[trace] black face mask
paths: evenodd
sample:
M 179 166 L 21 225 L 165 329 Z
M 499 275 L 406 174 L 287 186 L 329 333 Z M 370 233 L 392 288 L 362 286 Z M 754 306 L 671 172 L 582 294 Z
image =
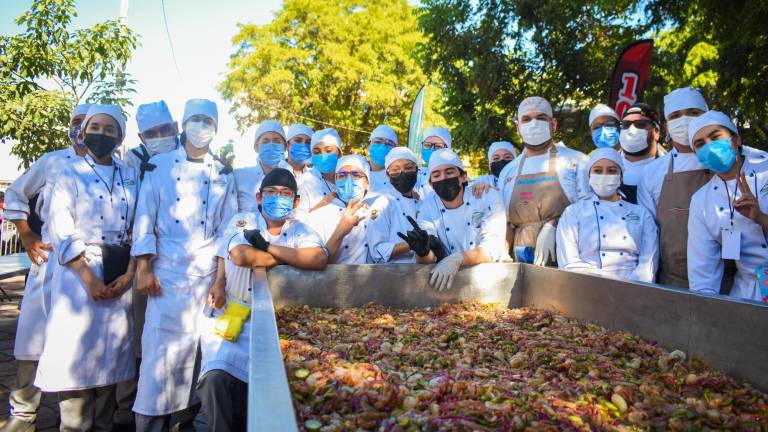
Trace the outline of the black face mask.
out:
M 113 151 L 117 145 L 118 138 L 101 134 L 86 133 L 84 142 L 89 151 L 97 158 L 100 159 L 105 157 Z
M 490 164 L 490 168 L 493 175 L 497 178 L 499 177 L 501 172 L 506 165 L 512 161 L 510 160 L 501 159 L 493 162 Z
M 459 176 L 432 182 L 432 186 L 436 194 L 444 201 L 450 201 L 454 200 L 462 189 L 462 185 L 459 180 Z
M 408 172 L 404 171 L 395 176 L 389 176 L 390 182 L 395 189 L 402 194 L 404 194 L 412 191 L 417 181 L 418 171 Z

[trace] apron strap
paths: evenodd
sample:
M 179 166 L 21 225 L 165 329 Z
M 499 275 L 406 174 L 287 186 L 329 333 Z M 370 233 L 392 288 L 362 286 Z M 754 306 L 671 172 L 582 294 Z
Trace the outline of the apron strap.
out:
M 550 151 L 549 166 L 549 172 L 556 172 L 557 162 L 557 150 L 554 141 L 551 145 Z
M 666 181 L 671 181 L 673 173 L 674 173 L 674 163 L 675 155 L 671 154 L 670 160 L 666 177 L 665 178 Z

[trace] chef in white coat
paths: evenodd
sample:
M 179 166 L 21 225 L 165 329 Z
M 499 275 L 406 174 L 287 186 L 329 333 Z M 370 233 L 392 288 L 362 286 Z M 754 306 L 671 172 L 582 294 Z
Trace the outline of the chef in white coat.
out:
M 382 191 L 378 207 L 381 211 L 377 218 L 371 220 L 367 233 L 371 259 L 375 263 L 415 263 L 415 255 L 406 242 L 397 235 L 398 232 L 406 232 L 412 229 L 407 217 L 416 219 L 423 199 L 415 189 L 419 173 L 418 160 L 415 154 L 406 147 L 396 147 L 386 155 L 385 167 L 388 180 L 387 185 Z
M 366 231 L 372 219 L 377 218 L 382 211 L 380 196 L 370 191 L 369 177 L 370 171 L 368 163 L 361 155 L 347 155 L 338 160 L 335 171 L 337 190 L 335 199 L 328 204 L 310 213 L 307 222 L 319 235 L 327 248 L 330 264 L 364 264 L 369 262 L 369 245 L 367 240 Z
M 607 105 L 600 103 L 595 106 L 590 112 L 588 120 L 591 133 L 592 141 L 596 148 L 613 148 L 618 151 L 620 150 L 619 138 L 620 120 L 615 110 Z
M 544 265 L 555 260 L 555 243 L 557 219 L 568 205 L 589 195 L 589 189 L 586 165 L 588 157 L 582 153 L 555 142 L 553 136 L 558 126 L 550 104 L 545 98 L 534 96 L 523 100 L 518 108 L 517 127 L 525 147 L 519 156 L 505 167 L 499 176 L 509 225 L 508 240 L 517 261 Z
M 254 211 L 242 212 L 232 217 L 219 245 L 219 265 L 224 268 L 224 277 L 213 286 L 208 299 L 208 305 L 216 310 L 203 318 L 201 348 L 203 356 L 201 374 L 197 389 L 208 426 L 213 431 L 246 430 L 248 368 L 250 351 L 250 317 L 248 311 L 251 307 L 253 283 L 251 269 L 255 267 L 270 268 L 278 264 L 285 264 L 308 270 L 323 270 L 327 263 L 327 256 L 319 236 L 307 225 L 293 218 L 293 213 L 299 202 L 297 183 L 291 172 L 277 167 L 264 177 L 257 197 L 260 207 Z
M 515 147 L 509 141 L 499 141 L 491 144 L 487 152 L 488 163 L 489 169 L 491 173 L 477 177 L 472 181 L 485 183 L 499 190 L 500 189 L 499 176 L 506 165 L 513 161 L 517 155 Z
M 461 266 L 471 266 L 482 263 L 499 261 L 508 256 L 505 250 L 506 221 L 501 197 L 498 191 L 490 189 L 478 199 L 467 187 L 467 175 L 459 156 L 450 149 L 441 149 L 431 155 L 429 165 L 430 183 L 434 191 L 425 198 L 418 215 L 417 222 L 418 228 L 414 227 L 406 233 L 401 233 L 417 256 L 416 261 L 421 264 L 437 263 L 431 271 L 430 284 L 437 290 L 451 289 L 455 275 Z
M 5 192 L 4 217 L 15 225 L 23 246 L 33 264 L 26 282 L 14 343 L 14 356 L 17 361 L 17 388 L 10 392 L 9 403 L 11 407 L 10 417 L 3 429 L 10 431 L 33 430 L 42 392 L 34 384 L 38 361 L 42 353 L 47 314 L 50 308 L 50 294 L 53 271 L 47 271 L 48 256 L 51 252 L 51 241 L 45 224 L 50 206 L 50 196 L 55 179 L 63 167 L 85 155 L 88 149 L 77 139 L 80 129 L 90 104 L 82 104 L 75 107 L 70 117 L 69 130 L 70 147 L 46 153 L 31 165 L 29 169 L 13 182 Z M 43 226 L 34 226 L 35 213 Z
M 125 121 L 120 107 L 115 105 L 92 105 L 86 115 L 79 136 L 88 148 L 87 156 L 65 166 L 57 178 L 51 195 L 50 214 L 56 214 L 47 223 L 54 250 L 51 261 L 53 273 L 50 313 L 46 329 L 46 337 L 35 384 L 45 392 L 58 392 L 62 430 L 112 430 L 115 384 L 133 378 L 135 373 L 131 300 L 130 290 L 136 264 L 130 256 L 130 232 L 136 195 L 136 184 L 134 171 L 112 155 L 125 136 Z
M 137 430 L 162 430 L 169 414 L 185 410 L 179 417 L 192 417 L 196 402 L 193 391 L 196 380 L 196 365 L 199 336 L 197 325 L 208 291 L 215 279 L 217 264 L 215 257 L 217 242 L 228 220 L 236 210 L 236 194 L 232 175 L 221 173 L 224 168 L 209 152 L 209 146 L 217 131 L 218 117 L 216 103 L 203 99 L 193 99 L 186 102 L 182 123 L 182 145 L 179 149 L 152 157 L 151 162 L 157 167 L 146 174 L 137 206 L 131 254 L 137 258 L 137 290 L 149 296 L 144 330 L 142 336 L 142 360 L 135 406 Z
M 690 145 L 688 137 L 688 127 L 691 121 L 708 110 L 707 102 L 698 90 L 687 87 L 675 89 L 664 97 L 664 112 L 668 141 L 673 148 L 669 153 L 652 161 L 645 166 L 638 187 L 638 203 L 642 205 L 654 216 L 660 231 L 660 255 L 658 283 L 688 289 L 687 264 L 687 233 L 688 211 L 692 196 L 697 190 L 711 179 L 712 173 L 704 168 L 698 160 Z
M 644 207 L 625 201 L 618 192 L 622 176 L 622 161 L 619 153 L 610 147 L 596 149 L 591 155 L 588 166 L 590 187 L 593 193 L 591 198 L 574 202 L 563 213 L 557 226 L 557 260 L 559 268 L 622 279 L 651 283 L 654 279 L 658 260 L 658 232 L 652 216 Z
M 637 189 L 645 167 L 660 156 L 664 154 L 663 149 L 659 144 L 660 130 L 660 119 L 655 109 L 649 105 L 642 103 L 636 103 L 624 112 L 621 124 L 621 131 L 619 137 L 623 166 L 623 182 L 620 189 L 626 201 L 637 204 Z
M 398 140 L 394 129 L 387 125 L 382 124 L 376 127 L 370 135 L 368 146 L 368 159 L 371 169 L 371 191 L 378 193 L 382 192 L 388 184 L 388 178 L 385 166 L 386 161 L 386 157 L 391 150 L 398 146 Z
M 697 157 L 704 167 L 714 172 L 714 176 L 692 196 L 688 222 L 688 277 L 691 290 L 707 294 L 719 294 L 724 270 L 724 260 L 735 260 L 736 270 L 734 285 L 727 294 L 734 298 L 764 302 L 768 294 L 768 287 L 765 283 L 768 267 L 768 152 L 745 148 L 736 126 L 727 115 L 717 111 L 709 111 L 689 122 L 689 141 Z
M 326 205 L 335 199 L 336 185 L 335 169 L 338 161 L 341 157 L 343 144 L 337 130 L 329 128 L 316 131 L 311 138 L 312 163 L 313 168 L 309 171 L 302 174 L 299 179 L 299 194 L 301 198 L 298 217 L 302 218 L 309 213 Z
M 309 170 L 312 155 L 311 146 L 311 138 L 314 132 L 309 126 L 302 124 L 292 124 L 287 128 L 286 135 L 287 144 L 288 148 L 287 161 L 290 166 L 293 173 L 298 179 L 300 175 Z
M 257 208 L 256 195 L 263 177 L 273 169 L 279 167 L 287 168 L 290 166 L 285 162 L 286 138 L 283 128 L 279 122 L 274 120 L 267 120 L 260 123 L 255 134 L 254 150 L 259 154 L 254 165 L 235 169 L 233 174 L 237 191 L 238 211 L 253 210 Z
M 172 117 L 165 101 L 160 101 L 142 104 L 137 108 L 136 119 L 139 132 L 138 136 L 141 142 L 138 146 L 128 150 L 122 160 L 137 173 L 140 181 L 143 179 L 142 172 L 152 168 L 147 165 L 150 157 L 173 150 L 178 147 L 178 126 Z

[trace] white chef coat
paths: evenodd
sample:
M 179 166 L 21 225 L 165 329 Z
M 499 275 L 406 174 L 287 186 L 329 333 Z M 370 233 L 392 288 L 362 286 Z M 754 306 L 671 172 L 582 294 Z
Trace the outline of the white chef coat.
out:
M 487 175 L 482 175 L 477 177 L 472 180 L 472 183 L 479 183 L 481 182 L 489 185 L 499 190 L 499 185 L 498 178 L 497 178 L 492 174 L 485 174 Z
M 724 267 L 721 251 L 723 229 L 732 229 L 740 233 L 740 259 L 736 261 L 737 271 L 730 297 L 761 301 L 760 290 L 757 284 L 756 270 L 768 266 L 768 240 L 766 234 L 758 224 L 746 218 L 734 209 L 731 217 L 732 201 L 741 196 L 735 180 L 725 181 L 716 175 L 713 178 L 694 194 L 691 203 L 688 224 L 688 274 L 691 290 L 709 294 L 719 293 Z M 752 192 L 758 200 L 762 213 L 768 213 L 768 153 L 753 149 L 745 150 L 745 160 L 741 170 L 746 175 L 746 179 Z
M 341 250 L 335 264 L 363 264 L 371 262 L 366 232 L 371 222 L 372 218 L 380 216 L 383 210 L 382 206 L 386 201 L 379 199 L 379 195 L 369 191 L 362 201 L 369 206 L 368 216 L 359 222 L 343 239 L 340 246 Z M 337 197 L 333 202 L 310 213 L 306 220 L 309 225 L 320 237 L 324 245 L 328 241 L 335 230 L 347 205 Z
M 589 158 L 584 154 L 576 150 L 567 147 L 561 143 L 557 143 L 557 164 L 556 168 L 561 186 L 567 198 L 572 202 L 589 197 L 590 194 L 587 163 Z M 517 174 L 518 166 L 525 152 L 525 150 L 511 162 L 506 165 L 500 174 L 499 180 L 505 208 L 509 208 Z M 548 151 L 541 155 L 526 157 L 521 175 L 541 173 L 549 170 L 550 153 Z
M 252 299 L 252 272 L 250 268 L 236 266 L 232 263 L 229 252 L 238 245 L 250 245 L 243 235 L 244 230 L 259 229 L 266 240 L 273 244 L 291 248 L 323 248 L 320 237 L 307 225 L 300 221 L 292 219 L 287 220 L 278 235 L 270 235 L 267 230 L 267 223 L 262 214 L 254 212 L 241 212 L 232 217 L 221 239 L 218 255 L 225 259 L 227 302 L 234 301 L 244 305 L 250 306 Z M 250 319 L 246 320 L 239 335 L 235 341 L 230 342 L 215 334 L 214 329 L 216 319 L 225 312 L 226 307 L 214 311 L 209 315 L 202 314 L 201 335 L 202 360 L 200 377 L 215 369 L 223 370 L 244 382 L 248 382 L 248 364 L 250 352 Z
M 593 194 L 590 199 L 577 201 L 566 208 L 558 222 L 556 243 L 557 247 L 557 260 L 559 268 L 592 273 L 617 278 L 652 283 L 657 269 L 659 255 L 658 230 L 651 214 L 642 206 L 622 200 L 614 202 L 601 200 Z
M 442 242 L 449 254 L 460 252 L 480 247 L 496 262 L 508 256 L 505 250 L 506 219 L 500 193 L 493 189 L 489 190 L 480 198 L 475 198 L 468 186 L 464 191 L 463 198 L 463 205 L 455 209 L 447 209 L 436 193 L 432 193 L 425 197 L 417 219 L 418 225 L 430 234 L 437 236 Z
M 405 241 L 398 236 L 398 232 L 404 233 L 414 229 L 407 219 L 408 215 L 416 220 L 423 200 L 420 196 L 406 197 L 389 185 L 380 196 L 376 207 L 382 209 L 377 218 L 372 220 L 368 228 L 367 235 L 372 263 L 416 263 L 415 254 L 411 251 L 392 259 L 391 254 L 396 245 Z
M 386 171 L 387 170 L 383 169 L 379 171 L 370 170 L 370 190 L 373 192 L 380 193 L 384 192 L 386 188 L 389 184 L 389 179 Z
M 681 153 L 674 149 L 669 153 L 653 160 L 644 167 L 638 186 L 637 196 L 639 204 L 643 205 L 651 214 L 655 219 L 658 202 L 667 172 L 669 168 L 670 159 L 674 157 L 673 168 L 673 173 L 685 172 L 704 169 L 694 153 Z
M 175 150 L 155 156 L 150 161 L 157 166 L 153 171 L 146 173 L 137 207 L 132 256 L 154 255 L 153 269 L 161 287 L 161 295 L 149 296 L 142 342 L 143 357 L 134 411 L 140 414 L 153 416 L 170 414 L 187 407 L 194 387 L 193 373 L 199 335 L 197 327 L 209 288 L 215 278 L 217 243 L 227 222 L 236 209 L 236 192 L 232 175 L 221 173 L 223 166 L 207 153 L 201 162 L 188 161 L 184 146 Z
M 319 170 L 313 168 L 300 175 L 298 180 L 299 186 L 300 203 L 297 209 L 297 217 L 303 218 L 308 214 L 310 209 L 320 203 L 330 192 L 336 192 L 336 184 L 325 180 Z
M 111 166 L 96 165 L 90 155 L 64 167 L 55 182 L 51 196 L 50 211 L 53 216 L 47 224 L 55 250 L 50 261 L 54 272 L 51 299 L 52 305 L 46 329 L 45 345 L 39 364 L 35 385 L 45 391 L 77 390 L 104 386 L 134 378 L 134 361 L 133 332 L 130 289 L 119 298 L 96 301 L 89 299 L 87 289 L 77 273 L 64 265 L 84 253 L 90 267 L 96 277 L 103 277 L 100 245 L 117 245 L 127 241 L 136 195 L 135 172 L 115 158 Z
M 644 170 L 649 164 L 656 160 L 656 158 L 649 158 L 636 161 L 630 161 L 626 159 L 624 153 L 621 154 L 622 160 L 622 175 L 623 173 L 622 183 L 631 186 L 637 186 L 642 179 Z
M 266 175 L 261 164 L 257 158 L 256 164 L 252 166 L 234 169 L 233 172 L 234 180 L 237 191 L 237 201 L 238 211 L 242 212 L 247 211 L 256 211 L 258 208 L 258 203 L 256 197 L 256 193 L 258 193 L 264 176 Z M 293 173 L 292 167 L 284 160 L 279 163 L 277 167 L 286 169 Z
M 47 223 L 53 185 L 58 174 L 68 164 L 81 159 L 71 146 L 67 148 L 46 153 L 30 166 L 30 168 L 14 181 L 6 191 L 3 215 L 5 220 L 27 220 L 30 212 L 29 200 L 38 194 L 35 211 L 43 222 L 41 237 L 43 242 L 50 243 Z M 24 297 L 21 307 L 14 346 L 14 356 L 20 360 L 38 360 L 42 354 L 47 316 L 50 306 L 51 283 L 53 272 L 47 262 L 40 265 L 33 264 L 25 284 Z M 54 256 L 49 252 L 49 258 Z

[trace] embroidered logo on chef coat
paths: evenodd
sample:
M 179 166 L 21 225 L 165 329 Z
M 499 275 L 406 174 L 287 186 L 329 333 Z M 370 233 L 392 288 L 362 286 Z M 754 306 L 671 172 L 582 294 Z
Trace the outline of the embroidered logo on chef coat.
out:
M 640 219 L 640 217 L 637 213 L 633 212 L 629 212 L 625 217 L 627 221 L 639 221 Z
M 124 183 L 125 186 L 130 187 L 135 186 L 135 181 L 133 180 L 125 180 Z
M 767 184 L 760 189 L 760 195 L 762 196 L 766 196 L 764 195 L 768 194 L 768 184 Z
M 246 225 L 246 221 L 242 219 L 241 219 L 236 222 L 236 226 L 239 228 L 244 228 Z
M 372 209 L 370 214 L 370 218 L 373 220 L 376 220 L 379 216 L 380 213 L 378 209 Z
M 471 219 L 472 223 L 476 228 L 480 228 L 481 224 L 485 217 L 485 213 L 481 211 L 477 212 L 473 212 Z

